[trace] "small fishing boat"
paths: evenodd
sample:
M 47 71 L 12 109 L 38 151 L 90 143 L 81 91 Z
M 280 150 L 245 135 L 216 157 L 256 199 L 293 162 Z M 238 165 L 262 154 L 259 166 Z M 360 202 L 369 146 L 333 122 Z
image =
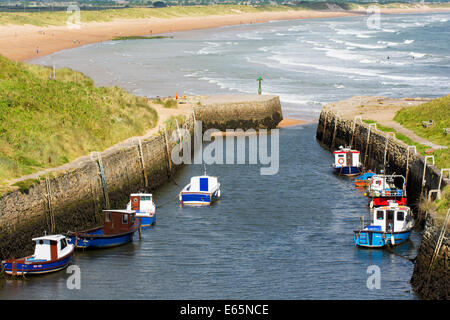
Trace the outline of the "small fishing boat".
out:
M 376 207 L 389 205 L 389 203 L 393 201 L 400 205 L 407 205 L 407 200 L 405 178 L 400 175 L 388 175 L 381 174 L 372 176 L 368 189 L 367 195 L 369 199 L 369 207 L 372 208 Z
M 104 248 L 116 246 L 124 244 L 133 240 L 133 236 L 135 232 L 139 227 L 139 220 L 135 218 L 135 211 L 131 210 L 103 210 L 104 216 L 104 225 L 99 227 L 82 231 L 74 232 L 68 232 L 69 242 L 75 246 L 75 248 Z
M 192 205 L 196 206 L 205 205 L 209 205 L 220 197 L 220 184 L 217 177 L 207 176 L 205 171 L 204 176 L 196 176 L 191 178 L 190 183 L 183 188 L 179 195 L 179 199 L 182 205 Z
M 143 229 L 148 228 L 152 226 L 156 223 L 156 207 L 154 203 L 152 198 L 152 194 L 143 193 L 130 194 L 130 201 L 127 205 L 127 210 L 131 210 L 135 211 L 137 220 L 140 220 L 140 224 Z
M 355 187 L 360 188 L 364 188 L 369 186 L 370 184 L 371 178 L 377 173 L 371 172 L 373 171 L 368 171 L 355 179 Z
M 345 176 L 352 176 L 359 175 L 363 172 L 363 167 L 360 161 L 360 152 L 356 150 L 353 150 L 349 147 L 345 147 L 340 146 L 338 150 L 333 152 L 335 157 L 335 162 L 332 166 L 335 174 Z
M 34 254 L 27 257 L 16 259 L 10 259 L 2 261 L 3 268 L 6 274 L 11 275 L 36 275 L 59 271 L 67 267 L 71 260 L 74 250 L 74 246 L 68 243 L 66 237 L 62 235 L 47 235 L 45 236 L 31 239 L 35 242 L 35 247 Z
M 391 246 L 402 244 L 409 239 L 414 223 L 410 208 L 406 206 L 401 206 L 394 202 L 390 202 L 388 206 L 379 207 L 374 210 L 372 223 L 354 231 L 354 244 L 361 247 L 378 248 L 382 248 L 388 245 Z

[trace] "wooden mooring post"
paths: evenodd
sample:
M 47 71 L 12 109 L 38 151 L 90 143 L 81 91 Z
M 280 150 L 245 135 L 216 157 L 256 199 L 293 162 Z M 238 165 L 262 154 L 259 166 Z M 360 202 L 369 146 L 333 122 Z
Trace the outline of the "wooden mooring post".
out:
M 50 232 L 52 235 L 55 231 L 55 221 L 53 212 L 52 201 L 52 196 L 50 184 L 50 180 L 48 175 L 46 175 L 45 178 L 46 188 L 46 192 L 45 196 L 47 200 L 48 209 L 49 219 L 49 224 Z
M 424 166 L 422 180 L 421 189 L 421 193 L 422 195 L 425 190 L 425 186 L 426 182 L 425 177 L 426 173 L 427 163 L 428 159 L 432 159 L 432 163 L 433 165 L 435 164 L 435 160 L 433 155 L 429 155 L 431 156 L 425 156 L 424 162 Z
M 394 139 L 395 137 L 395 132 L 387 132 L 385 136 L 385 146 L 384 153 L 383 168 L 384 172 L 386 172 L 386 168 L 387 154 L 389 140 L 389 136 L 393 136 Z
M 377 130 L 377 126 L 376 123 L 372 123 L 368 125 L 368 132 L 365 151 L 364 157 L 364 161 L 363 166 L 366 167 L 366 165 L 368 157 L 368 149 L 370 140 L 371 128 L 373 125 L 376 131 Z
M 99 152 L 92 152 L 90 156 L 92 161 L 96 161 L 98 166 L 100 179 L 102 185 L 105 202 L 106 209 L 110 209 L 110 203 L 109 196 L 107 188 L 106 177 L 103 164 L 102 161 L 101 153 Z M 93 158 L 97 155 L 97 159 Z
M 407 151 L 406 168 L 405 183 L 407 186 L 409 171 L 409 158 L 411 148 L 413 151 L 414 149 L 414 156 L 417 153 L 416 146 L 409 146 L 407 147 Z
M 167 157 L 168 164 L 169 170 L 168 176 L 170 176 L 172 171 L 172 166 L 170 153 L 169 142 L 167 135 L 167 131 L 165 127 L 164 128 L 164 136 L 165 146 Z
M 131 141 L 133 141 L 133 143 L 137 145 L 138 153 L 138 158 L 139 158 L 142 171 L 144 180 L 144 184 L 146 191 L 148 188 L 148 179 L 146 171 L 145 160 L 142 146 L 142 142 L 141 138 L 135 138 Z
M 360 116 L 355 116 L 353 122 L 352 135 L 350 143 L 350 148 L 353 148 L 353 142 L 355 139 L 355 149 L 356 147 L 356 142 L 355 138 L 356 130 L 356 119 L 359 118 L 361 123 L 362 123 L 362 117 Z

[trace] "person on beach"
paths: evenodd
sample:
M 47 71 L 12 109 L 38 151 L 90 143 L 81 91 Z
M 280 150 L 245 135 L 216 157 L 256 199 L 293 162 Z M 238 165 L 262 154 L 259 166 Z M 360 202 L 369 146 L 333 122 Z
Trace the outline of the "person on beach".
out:
M 38 56 L 39 52 L 39 47 L 37 47 L 36 49 L 36 53 Z

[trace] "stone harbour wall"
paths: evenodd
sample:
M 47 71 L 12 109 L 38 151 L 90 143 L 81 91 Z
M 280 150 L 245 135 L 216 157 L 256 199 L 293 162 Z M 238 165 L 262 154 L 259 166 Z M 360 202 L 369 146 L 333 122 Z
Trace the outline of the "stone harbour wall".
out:
M 235 96 L 215 96 L 209 99 L 202 100 L 202 104 L 194 107 L 196 119 L 203 122 L 203 130 L 210 128 L 214 128 L 224 132 L 227 129 L 241 129 L 246 130 L 251 128 L 256 129 L 274 129 L 282 119 L 282 113 L 280 101 L 278 96 L 272 96 L 239 95 Z
M 423 299 L 442 300 L 450 300 L 450 277 L 449 254 L 450 241 L 448 235 L 448 228 L 438 252 L 434 253 L 437 251 L 438 240 L 442 230 L 442 224 L 437 223 L 433 213 L 427 217 L 421 243 L 415 263 L 414 270 L 411 280 L 411 284 L 418 296 Z
M 324 108 L 321 113 L 316 134 L 317 140 L 323 147 L 333 151 L 340 146 L 349 146 L 361 152 L 361 160 L 367 168 L 378 172 L 383 168 L 387 174 L 398 174 L 407 177 L 407 193 L 409 206 L 416 210 L 422 194 L 428 198 L 429 190 L 437 190 L 441 177 L 441 171 L 434 166 L 425 163 L 425 157 L 410 150 L 409 161 L 409 171 L 406 167 L 407 163 L 408 146 L 403 142 L 392 137 L 381 131 L 377 130 L 372 126 L 369 133 L 369 125 L 363 122 L 341 118 L 334 110 Z M 436 220 L 433 212 L 425 217 L 418 217 L 419 225 L 423 225 L 423 237 L 415 262 L 414 270 L 411 280 L 412 289 L 423 299 L 450 299 L 450 283 L 448 258 L 449 236 L 448 227 L 445 231 L 441 247 L 432 264 L 431 262 L 442 227 Z M 449 179 L 443 178 L 441 184 L 441 189 L 450 183 Z
M 377 130 L 372 126 L 369 133 L 369 124 L 359 121 L 350 120 L 337 116 L 335 112 L 324 108 L 320 116 L 316 133 L 316 137 L 319 143 L 324 147 L 332 151 L 336 150 L 340 146 L 348 146 L 351 144 L 353 149 L 361 151 L 361 161 L 366 168 L 378 172 L 383 168 L 387 174 L 395 174 L 407 176 L 407 187 L 408 203 L 413 207 L 417 206 L 421 195 L 428 196 L 429 191 L 437 189 L 441 178 L 440 170 L 428 161 L 425 167 L 425 157 L 419 154 L 415 154 L 414 150 L 410 149 L 409 160 L 409 168 L 408 173 L 406 167 L 407 163 L 408 147 L 405 143 L 379 130 Z M 441 185 L 441 189 L 450 183 L 450 180 L 443 178 Z M 425 169 L 425 179 L 423 179 Z

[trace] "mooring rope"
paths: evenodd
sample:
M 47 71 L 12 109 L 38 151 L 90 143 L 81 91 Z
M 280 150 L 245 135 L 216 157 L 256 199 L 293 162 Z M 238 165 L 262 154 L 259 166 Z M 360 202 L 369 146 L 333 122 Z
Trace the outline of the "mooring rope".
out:
M 443 239 L 446 232 L 446 229 L 450 215 L 450 209 L 448 209 L 442 228 L 432 257 L 430 261 L 430 263 L 427 272 L 429 274 L 431 270 L 433 264 L 435 260 L 439 253 L 440 249 L 442 245 Z
M 179 195 L 177 195 L 173 198 L 172 198 L 160 205 L 157 205 L 157 207 L 158 209 L 168 204 L 173 201 L 173 200 L 178 199 Z

